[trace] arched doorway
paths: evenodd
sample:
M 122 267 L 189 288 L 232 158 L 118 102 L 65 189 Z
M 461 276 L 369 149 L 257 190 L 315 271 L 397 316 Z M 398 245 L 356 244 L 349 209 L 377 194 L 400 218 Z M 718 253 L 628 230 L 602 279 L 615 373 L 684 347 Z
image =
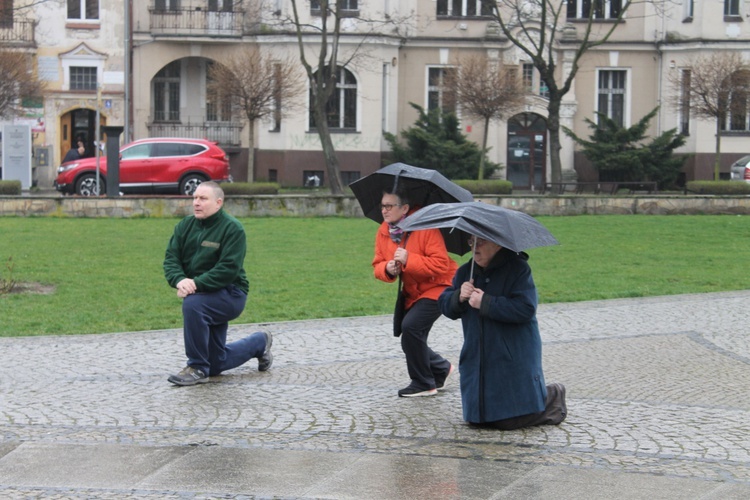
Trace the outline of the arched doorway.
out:
M 78 140 L 82 140 L 86 149 L 84 157 L 90 157 L 95 155 L 94 142 L 96 139 L 96 111 L 84 108 L 78 108 L 69 111 L 61 116 L 60 139 L 59 145 L 61 154 L 61 158 L 73 147 L 77 144 Z M 106 117 L 100 114 L 100 126 L 106 125 Z
M 543 116 L 533 113 L 521 113 L 508 120 L 507 180 L 511 181 L 514 189 L 527 190 L 536 190 L 541 189 L 546 181 L 546 155 L 547 121 Z

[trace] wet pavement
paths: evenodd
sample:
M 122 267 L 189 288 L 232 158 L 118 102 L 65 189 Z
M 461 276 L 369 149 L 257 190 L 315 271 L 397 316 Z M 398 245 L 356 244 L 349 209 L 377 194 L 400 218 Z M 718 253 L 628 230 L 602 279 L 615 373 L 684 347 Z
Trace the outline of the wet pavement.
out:
M 569 417 L 563 424 L 507 432 L 472 429 L 462 421 L 458 375 L 451 379 L 446 390 L 430 398 L 398 398 L 395 391 L 409 383 L 399 341 L 390 334 L 390 316 L 352 318 L 231 326 L 230 339 L 261 329 L 274 333 L 274 365 L 269 372 L 258 373 L 256 360 L 196 387 L 175 387 L 166 378 L 185 364 L 180 330 L 76 336 L 0 338 L 3 368 L 0 374 L 0 498 L 350 498 L 354 499 L 629 498 L 750 499 L 750 290 L 724 293 L 542 305 L 538 314 L 543 341 L 546 382 L 562 382 L 567 388 Z M 430 336 L 432 347 L 456 364 L 461 344 L 460 324 L 441 317 Z

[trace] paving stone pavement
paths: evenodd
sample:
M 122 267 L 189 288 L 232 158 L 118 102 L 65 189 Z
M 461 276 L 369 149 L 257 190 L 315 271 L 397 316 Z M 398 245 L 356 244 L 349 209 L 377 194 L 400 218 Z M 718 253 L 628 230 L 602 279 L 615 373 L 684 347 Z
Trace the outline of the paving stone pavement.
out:
M 462 421 L 457 375 L 437 397 L 405 399 L 395 393 L 409 381 L 399 343 L 390 332 L 390 316 L 364 317 L 231 326 L 230 339 L 263 329 L 274 334 L 274 366 L 260 374 L 255 360 L 199 386 L 179 388 L 165 380 L 185 364 L 180 330 L 74 336 L 0 338 L 3 367 L 0 377 L 0 498 L 472 498 L 750 498 L 750 291 L 540 305 L 538 316 L 544 342 L 544 365 L 547 382 L 562 382 L 567 386 L 569 417 L 563 424 L 508 432 L 472 429 Z M 433 348 L 457 364 L 461 343 L 460 324 L 441 317 L 430 336 Z

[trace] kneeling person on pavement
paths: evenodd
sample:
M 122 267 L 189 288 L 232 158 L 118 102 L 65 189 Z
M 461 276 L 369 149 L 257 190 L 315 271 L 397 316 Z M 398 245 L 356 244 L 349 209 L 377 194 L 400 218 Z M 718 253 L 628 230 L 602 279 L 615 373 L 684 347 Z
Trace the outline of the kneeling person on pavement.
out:
M 223 210 L 224 192 L 217 183 L 211 181 L 200 184 L 195 191 L 193 198 L 194 215 L 186 217 L 177 224 L 167 247 L 164 263 L 165 276 L 169 284 L 177 290 L 177 296 L 184 300 L 182 304 L 185 352 L 188 359 L 186 368 L 168 378 L 171 383 L 182 386 L 208 382 L 208 377 L 239 366 L 253 358 L 258 358 L 258 371 L 269 370 L 273 360 L 271 352 L 272 338 L 270 333 L 256 332 L 243 339 L 226 344 L 228 322 L 240 316 L 245 306 L 249 285 L 243 265 L 246 252 L 246 235 L 241 223 Z

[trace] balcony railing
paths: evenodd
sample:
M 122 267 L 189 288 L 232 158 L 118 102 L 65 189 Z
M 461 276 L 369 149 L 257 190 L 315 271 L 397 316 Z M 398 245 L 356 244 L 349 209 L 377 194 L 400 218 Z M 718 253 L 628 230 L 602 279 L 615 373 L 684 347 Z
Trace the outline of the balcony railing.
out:
M 35 46 L 34 36 L 35 22 L 28 20 L 15 19 L 11 21 L 0 20 L 0 46 Z
M 244 14 L 243 10 L 225 11 L 208 11 L 201 7 L 196 7 L 192 9 L 158 9 L 154 7 L 149 7 L 151 35 L 172 36 L 237 37 L 242 37 L 242 23 Z
M 222 146 L 240 146 L 241 142 L 240 135 L 244 126 L 242 123 L 234 122 L 215 122 L 187 123 L 153 122 L 148 125 L 149 137 L 178 137 L 198 139 L 204 139 L 217 142 Z

